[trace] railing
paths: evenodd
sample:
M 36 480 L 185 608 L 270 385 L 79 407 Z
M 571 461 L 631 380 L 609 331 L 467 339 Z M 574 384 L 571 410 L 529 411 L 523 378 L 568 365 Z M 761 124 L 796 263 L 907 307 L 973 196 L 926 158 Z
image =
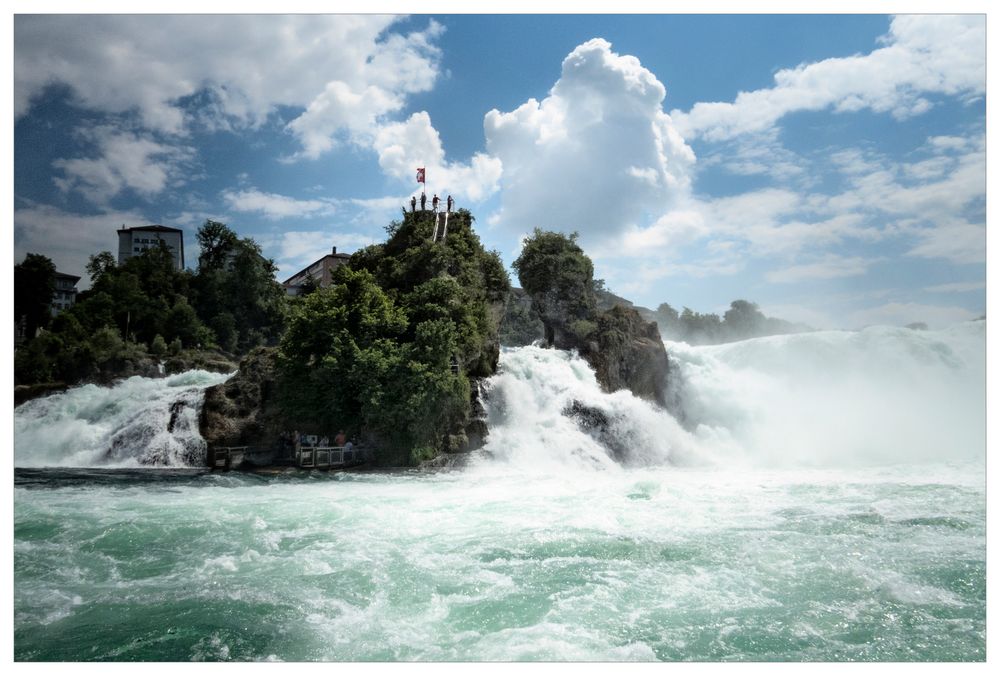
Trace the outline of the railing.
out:
M 209 449 L 208 465 L 214 469 L 230 469 L 234 464 L 239 465 L 242 461 L 243 457 L 249 449 L 248 445 L 239 447 L 214 447 Z
M 363 458 L 362 451 L 358 448 L 302 446 L 297 449 L 296 460 L 297 466 L 301 468 L 327 469 L 337 466 L 342 466 L 361 462 Z

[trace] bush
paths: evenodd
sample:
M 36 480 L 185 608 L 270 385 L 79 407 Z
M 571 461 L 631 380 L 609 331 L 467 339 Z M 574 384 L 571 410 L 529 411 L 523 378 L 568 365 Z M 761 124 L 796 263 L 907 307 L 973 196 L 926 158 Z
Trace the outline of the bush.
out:
M 150 346 L 149 351 L 152 356 L 159 358 L 165 356 L 168 348 L 165 340 L 160 334 L 156 334 Z
M 597 330 L 597 324 L 589 320 L 581 319 L 575 321 L 570 324 L 570 329 L 579 340 L 586 340 Z

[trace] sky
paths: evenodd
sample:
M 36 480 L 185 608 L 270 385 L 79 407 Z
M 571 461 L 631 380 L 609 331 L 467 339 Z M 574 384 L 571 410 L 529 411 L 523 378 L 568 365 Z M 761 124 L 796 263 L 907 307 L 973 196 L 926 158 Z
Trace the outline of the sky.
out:
M 156 223 L 184 229 L 187 267 L 197 266 L 196 229 L 209 218 L 259 242 L 285 279 L 335 247 L 347 253 L 385 238 L 385 228 L 419 189 L 415 169 L 426 166 L 427 194 L 449 195 L 475 215 L 478 235 L 510 267 L 533 228 L 574 232 L 609 289 L 641 305 L 723 313 L 736 298 L 756 302 L 765 314 L 826 329 L 923 322 L 936 329 L 986 313 L 986 17 L 982 15 L 458 15 L 19 15 L 13 19 L 13 245 L 15 262 L 29 252 L 49 255 L 60 271 L 84 276 L 88 255 L 117 248 L 116 229 Z

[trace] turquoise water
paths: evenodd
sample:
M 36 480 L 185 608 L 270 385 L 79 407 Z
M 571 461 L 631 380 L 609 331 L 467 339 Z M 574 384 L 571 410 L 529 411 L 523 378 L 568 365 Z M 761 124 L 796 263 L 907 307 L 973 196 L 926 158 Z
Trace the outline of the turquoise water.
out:
M 985 322 L 969 322 L 940 332 L 887 328 L 770 337 L 710 348 L 669 343 L 672 388 L 683 408 L 671 414 L 623 392 L 603 393 L 587 363 L 568 353 L 529 347 L 503 351 L 500 372 L 487 383 L 488 445 L 460 469 L 436 472 L 219 474 L 177 467 L 204 448 L 196 426 L 201 389 L 226 377 L 194 372 L 160 381 L 132 378 L 110 389 L 87 385 L 15 409 L 14 566 L 14 653 L 17 660 L 271 660 L 960 661 L 985 659 Z M 599 411 L 605 428 L 587 428 L 570 413 L 581 408 Z
M 736 471 L 657 468 L 530 477 L 483 461 L 464 470 L 440 473 L 221 475 L 197 471 L 81 470 L 18 470 L 15 489 L 15 659 L 27 660 L 985 660 L 985 492 L 976 466 L 882 467 L 860 471 L 806 470 Z

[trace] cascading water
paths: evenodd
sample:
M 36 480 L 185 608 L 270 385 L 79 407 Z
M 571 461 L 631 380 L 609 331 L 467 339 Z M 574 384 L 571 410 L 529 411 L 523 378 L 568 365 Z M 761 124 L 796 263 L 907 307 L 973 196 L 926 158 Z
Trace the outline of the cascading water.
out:
M 200 466 L 204 464 L 205 444 L 199 433 L 198 418 L 206 387 L 225 381 L 230 376 L 194 370 L 163 379 L 134 377 L 110 387 L 86 385 L 58 394 L 30 401 L 16 408 L 14 416 L 15 462 L 16 467 L 131 467 L 143 465 L 170 466 Z
M 490 440 L 486 450 L 491 458 L 545 472 L 554 467 L 600 467 L 669 464 L 682 466 L 715 465 L 845 467 L 905 462 L 982 460 L 985 446 L 985 322 L 979 321 L 938 332 L 876 327 L 857 332 L 832 331 L 770 337 L 711 347 L 692 347 L 682 343 L 667 343 L 682 409 L 676 417 L 624 392 L 602 393 L 590 368 L 582 359 L 564 352 L 531 347 L 507 350 L 502 359 L 502 372 L 489 382 Z
M 19 469 L 14 474 L 14 654 L 16 660 L 459 660 L 934 661 L 986 659 L 986 595 L 984 322 L 972 322 L 941 332 L 881 328 L 772 337 L 713 347 L 667 345 L 684 411 L 677 418 L 625 392 L 602 393 L 585 361 L 565 353 L 530 347 L 505 350 L 485 397 L 490 432 L 486 447 L 458 471 L 240 473 Z M 170 426 L 170 402 L 191 383 L 137 382 L 119 391 L 41 400 L 16 413 L 17 464 L 98 464 L 141 408 L 135 401 L 161 396 L 155 430 Z

